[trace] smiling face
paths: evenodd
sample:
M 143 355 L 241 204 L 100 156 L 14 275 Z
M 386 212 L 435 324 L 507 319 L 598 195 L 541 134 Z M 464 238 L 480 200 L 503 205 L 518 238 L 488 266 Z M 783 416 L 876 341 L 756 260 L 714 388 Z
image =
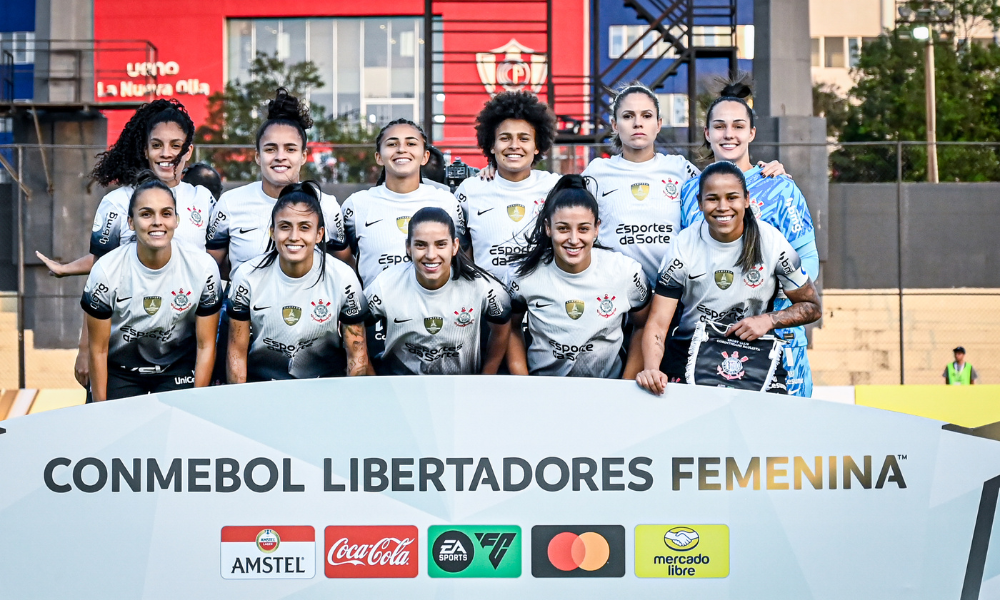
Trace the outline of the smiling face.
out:
M 150 168 L 160 180 L 166 183 L 171 187 L 181 180 L 185 166 L 193 150 L 193 146 L 189 148 L 187 152 L 182 155 L 182 149 L 186 139 L 185 133 L 179 124 L 172 122 L 162 122 L 154 126 L 147 141 L 145 152 Z M 176 162 L 179 157 L 180 161 Z
M 151 188 L 142 192 L 135 200 L 132 212 L 128 219 L 129 227 L 136 232 L 136 239 L 138 244 L 152 250 L 158 250 L 169 247 L 178 222 L 174 197 L 169 191 L 158 188 Z
M 625 97 L 620 101 L 617 113 L 612 121 L 612 127 L 618 134 L 623 147 L 636 151 L 650 149 L 662 125 L 662 119 L 659 118 L 657 108 L 652 98 L 641 92 L 634 92 Z
M 427 289 L 437 289 L 446 284 L 451 275 L 451 261 L 460 248 L 458 239 L 451 236 L 448 225 L 434 221 L 426 221 L 410 227 L 410 240 L 407 246 L 407 253 L 413 262 L 418 282 Z
M 733 162 L 742 167 L 744 162 L 748 163 L 749 145 L 755 137 L 755 128 L 751 127 L 749 115 L 745 106 L 737 102 L 725 101 L 717 104 L 712 111 L 711 119 L 705 130 L 706 140 L 710 143 L 716 160 L 725 160 Z
M 319 226 L 319 215 L 315 212 L 305 203 L 294 203 L 283 207 L 277 211 L 271 233 L 273 239 L 280 258 L 286 263 L 295 264 L 312 259 L 315 246 L 322 240 L 325 233 L 323 228 Z
M 506 119 L 498 126 L 495 133 L 495 139 L 492 150 L 500 175 L 507 179 L 515 179 L 518 174 L 530 172 L 535 156 L 539 154 L 535 141 L 535 128 L 525 120 L 517 119 Z
M 265 181 L 276 188 L 281 188 L 299 181 L 300 171 L 307 158 L 306 149 L 299 131 L 291 125 L 275 124 L 267 128 L 261 138 L 259 147 L 255 159 L 261 170 L 262 176 Z
M 400 179 L 404 179 L 415 176 L 419 177 L 419 168 L 429 160 L 429 153 L 426 149 L 422 134 L 413 126 L 406 124 L 397 124 L 386 130 L 376 156 L 377 164 L 385 167 L 387 176 L 393 176 Z
M 749 209 L 749 198 L 744 191 L 740 181 L 735 175 L 727 174 L 718 174 L 705 181 L 699 204 L 709 228 L 713 238 L 722 242 L 732 242 L 742 237 L 744 226 L 744 212 Z
M 589 267 L 591 260 L 591 252 L 598 234 L 599 222 L 589 208 L 582 206 L 557 208 L 550 220 L 545 221 L 546 234 L 551 238 L 554 258 L 558 267 L 564 271 L 571 273 L 579 273 Z

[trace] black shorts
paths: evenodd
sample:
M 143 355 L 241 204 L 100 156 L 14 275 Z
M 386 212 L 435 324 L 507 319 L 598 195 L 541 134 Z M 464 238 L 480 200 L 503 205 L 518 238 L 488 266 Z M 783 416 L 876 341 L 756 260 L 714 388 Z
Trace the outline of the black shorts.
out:
M 194 388 L 194 362 L 181 361 L 183 362 L 168 367 L 159 373 L 138 373 L 117 365 L 109 365 L 108 372 L 106 398 L 110 400 L 162 392 Z

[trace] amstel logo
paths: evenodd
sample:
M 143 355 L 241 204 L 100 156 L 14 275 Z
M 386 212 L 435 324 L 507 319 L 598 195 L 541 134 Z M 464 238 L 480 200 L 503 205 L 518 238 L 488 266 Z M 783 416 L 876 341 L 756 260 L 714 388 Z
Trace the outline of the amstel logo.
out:
M 526 213 L 525 205 L 519 204 L 512 204 L 507 207 L 507 213 L 510 219 L 515 222 L 518 222 L 523 219 Z
M 256 544 L 259 550 L 267 555 L 273 553 L 280 547 L 280 537 L 277 532 L 272 529 L 263 529 L 258 534 L 256 538 Z

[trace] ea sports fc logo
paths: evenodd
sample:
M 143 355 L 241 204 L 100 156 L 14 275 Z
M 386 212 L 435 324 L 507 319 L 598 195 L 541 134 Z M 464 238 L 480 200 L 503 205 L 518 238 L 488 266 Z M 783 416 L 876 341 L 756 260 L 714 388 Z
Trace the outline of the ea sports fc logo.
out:
M 625 572 L 625 532 L 622 526 L 536 526 L 532 528 L 532 575 L 536 577 L 623 577 Z
M 272 529 L 264 529 L 259 532 L 256 538 L 256 544 L 261 553 L 270 554 L 276 551 L 280 545 L 280 538 L 277 532 Z

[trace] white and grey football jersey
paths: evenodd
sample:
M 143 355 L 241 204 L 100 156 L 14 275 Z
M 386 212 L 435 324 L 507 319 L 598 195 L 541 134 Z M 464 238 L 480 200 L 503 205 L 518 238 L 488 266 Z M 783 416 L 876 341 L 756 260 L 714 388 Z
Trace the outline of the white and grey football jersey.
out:
M 227 315 L 233 319 L 251 322 L 251 335 L 247 361 L 247 379 L 251 381 L 343 376 L 343 364 L 333 359 L 342 355 L 339 323 L 354 324 L 363 322 L 369 315 L 357 276 L 349 266 L 331 257 L 326 257 L 324 274 L 320 280 L 322 257 L 317 249 L 311 271 L 300 278 L 290 278 L 281 269 L 277 258 L 267 267 L 255 268 L 264 262 L 264 256 L 245 262 L 233 275 L 226 306 Z
M 583 173 L 589 189 L 598 201 L 600 222 L 599 243 L 639 261 L 650 284 L 656 280 L 659 264 L 668 246 L 680 230 L 681 218 L 681 189 L 684 182 L 701 172 L 682 156 L 657 154 L 651 160 L 643 163 L 630 162 L 618 155 L 608 159 L 600 158 L 594 159 Z
M 382 271 L 393 265 L 408 262 L 405 246 L 409 220 L 419 209 L 426 207 L 437 207 L 446 211 L 455 221 L 457 237 L 463 238 L 466 234 L 464 215 L 457 199 L 447 191 L 421 183 L 416 191 L 406 194 L 398 194 L 381 185 L 352 194 L 342 206 L 348 241 L 358 257 L 358 272 L 365 287 L 369 286 Z
M 122 245 L 135 240 L 135 232 L 128 227 L 128 208 L 134 187 L 124 186 L 110 192 L 103 197 L 98 207 L 93 225 L 90 246 L 90 253 L 99 257 Z M 176 201 L 176 211 L 178 218 L 178 226 L 174 234 L 174 239 L 204 249 L 206 245 L 206 233 L 210 214 L 215 203 L 215 199 L 207 188 L 182 182 L 172 188 Z
M 270 239 L 271 214 L 276 201 L 264 192 L 262 182 L 259 181 L 224 192 L 213 209 L 208 230 L 207 249 L 227 249 L 232 274 L 245 262 L 265 252 Z M 346 248 L 345 228 L 339 205 L 335 197 L 327 194 L 321 194 L 321 206 L 326 227 L 327 246 L 333 250 Z
M 743 239 L 728 243 L 720 242 L 711 237 L 707 223 L 703 221 L 699 224 L 685 229 L 670 246 L 661 264 L 655 292 L 664 296 L 679 299 L 683 306 L 679 325 L 670 336 L 683 340 L 690 339 L 699 320 L 728 324 L 767 312 L 779 284 L 783 290 L 795 290 L 805 285 L 809 280 L 797 253 L 779 231 L 769 224 L 758 221 L 763 262 L 746 273 L 737 264 L 743 245 Z
M 619 253 L 595 248 L 592 252 L 591 264 L 585 271 L 575 274 L 565 272 L 554 263 L 541 264 L 530 274 L 518 277 L 512 269 L 507 283 L 514 311 L 527 313 L 531 341 L 527 353 L 529 372 L 536 375 L 612 378 L 619 376 L 623 366 L 619 353 L 623 342 L 622 321 L 628 312 L 646 307 L 651 297 L 649 285 L 638 262 Z
M 412 263 L 390 267 L 364 290 L 372 316 L 386 319 L 386 338 L 383 362 L 389 372 L 396 374 L 474 374 L 481 370 L 480 335 L 482 322 L 507 323 L 511 312 L 510 299 L 502 284 L 491 277 L 481 276 L 473 280 L 463 278 L 451 279 L 438 290 L 427 290 L 418 283 Z
M 108 357 L 109 367 L 123 368 L 138 374 L 155 374 L 166 370 L 178 361 L 189 360 L 193 363 L 196 350 L 195 331 L 196 317 L 213 315 L 222 308 L 222 300 L 218 267 L 213 258 L 201 249 L 183 242 L 172 241 L 171 257 L 165 266 L 154 271 L 139 262 L 136 243 L 130 243 L 113 250 L 96 261 L 88 278 L 81 301 L 82 308 L 94 318 L 111 320 L 111 332 Z
M 456 191 L 456 195 L 462 204 L 472 245 L 475 263 L 502 281 L 506 278 L 510 256 L 527 248 L 526 236 L 532 229 L 549 192 L 562 175 L 532 169 L 529 178 L 519 182 L 509 181 L 498 175 L 491 181 L 485 181 L 476 176 L 465 179 Z

